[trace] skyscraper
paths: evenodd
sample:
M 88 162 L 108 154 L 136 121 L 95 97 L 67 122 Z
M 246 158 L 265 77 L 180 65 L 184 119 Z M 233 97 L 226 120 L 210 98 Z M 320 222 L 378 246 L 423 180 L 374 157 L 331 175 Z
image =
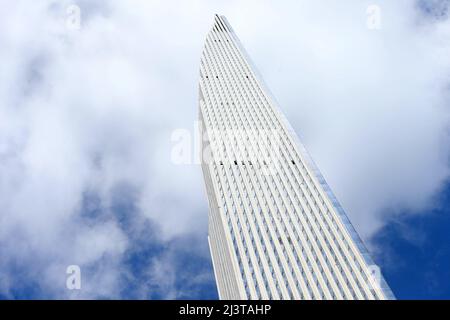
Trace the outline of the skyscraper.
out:
M 209 243 L 220 299 L 394 299 L 393 295 L 368 253 L 340 205 L 266 88 L 225 17 L 216 15 L 214 24 L 207 37 L 201 61 L 199 93 L 199 118 L 202 130 L 202 166 L 209 204 Z

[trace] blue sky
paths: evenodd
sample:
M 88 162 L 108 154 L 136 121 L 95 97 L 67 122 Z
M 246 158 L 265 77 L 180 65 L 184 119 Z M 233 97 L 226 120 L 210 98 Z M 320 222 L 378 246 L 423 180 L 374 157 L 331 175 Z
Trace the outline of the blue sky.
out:
M 376 259 L 378 264 L 383 267 L 385 277 L 398 299 L 450 299 L 450 235 L 448 231 L 450 220 L 450 184 L 447 184 L 444 188 L 436 197 L 436 207 L 428 212 L 422 212 L 417 215 L 407 215 L 397 221 L 387 225 L 374 237 L 374 241 L 379 247 L 380 252 Z
M 450 32 L 449 1 L 392 0 L 369 1 L 349 0 L 342 4 L 332 0 L 314 1 L 178 1 L 22 0 L 14 1 L 0 0 L 0 120 L 0 299 L 32 298 L 90 299 L 101 298 L 146 299 L 217 298 L 207 241 L 207 204 L 200 167 L 194 163 L 182 165 L 173 162 L 174 132 L 187 132 L 193 136 L 196 128 L 199 61 L 204 40 L 216 13 L 224 14 L 233 26 L 252 59 L 368 247 L 397 298 L 449 298 L 450 237 L 448 233 L 450 193 L 450 112 L 449 108 Z M 67 266 L 80 265 L 82 290 L 67 290 Z M 373 20 L 373 4 L 380 14 Z M 193 142 L 191 158 L 196 150 Z

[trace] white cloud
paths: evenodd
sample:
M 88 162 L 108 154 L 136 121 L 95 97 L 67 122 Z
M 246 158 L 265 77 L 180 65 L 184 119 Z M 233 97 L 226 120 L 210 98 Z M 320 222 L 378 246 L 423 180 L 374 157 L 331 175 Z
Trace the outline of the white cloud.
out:
M 163 1 L 74 1 L 81 6 L 81 31 L 67 29 L 65 22 L 66 9 L 72 1 L 1 1 L 0 26 L 0 165 L 0 294 L 14 296 L 14 287 L 20 284 L 14 269 L 26 270 L 26 280 L 35 281 L 51 296 L 70 297 L 91 297 L 120 296 L 125 285 L 120 279 L 128 272 L 121 262 L 135 243 L 119 218 L 115 206 L 123 186 L 132 191 L 124 196 L 123 203 L 132 205 L 129 214 L 134 229 L 146 239 L 167 245 L 191 233 L 203 238 L 206 227 L 206 201 L 199 166 L 176 166 L 170 163 L 171 133 L 176 128 L 193 129 L 197 114 L 198 66 L 204 38 L 211 25 L 214 12 L 227 16 L 292 122 L 360 232 L 368 238 L 400 209 L 416 210 L 426 205 L 448 175 L 448 114 L 449 20 L 430 21 L 430 17 L 421 16 L 413 1 L 378 1 L 381 11 L 381 30 L 369 30 L 366 26 L 366 9 L 370 2 L 350 1 L 343 5 L 329 0 L 318 4 L 295 1 L 277 2 L 261 1 L 239 2 L 174 1 L 169 4 Z M 176 268 L 167 268 L 175 256 L 170 246 L 166 254 L 150 262 L 148 279 L 167 277 L 167 285 L 158 287 L 169 297 L 178 297 L 184 289 L 176 289 Z M 77 296 L 65 289 L 65 267 L 77 263 L 87 268 L 84 291 Z M 136 227 L 146 219 L 157 225 L 150 235 Z M 93 211 L 86 210 L 85 197 L 91 193 L 97 196 Z M 156 285 L 150 283 L 138 288 L 144 291 Z M 198 255 L 207 257 L 206 245 Z
M 299 132 L 313 157 L 360 232 L 367 238 L 401 210 L 417 211 L 430 204 L 430 200 L 448 176 L 449 135 L 449 86 L 450 46 L 446 40 L 450 32 L 450 23 L 448 19 L 437 22 L 430 17 L 421 16 L 413 1 L 377 1 L 381 14 L 381 30 L 371 30 L 366 27 L 366 9 L 369 2 L 350 3 L 346 5 L 329 2 L 312 5 L 299 4 L 297 10 L 281 6 L 260 15 L 269 19 L 256 30 L 244 31 L 243 38 L 250 52 L 295 128 Z

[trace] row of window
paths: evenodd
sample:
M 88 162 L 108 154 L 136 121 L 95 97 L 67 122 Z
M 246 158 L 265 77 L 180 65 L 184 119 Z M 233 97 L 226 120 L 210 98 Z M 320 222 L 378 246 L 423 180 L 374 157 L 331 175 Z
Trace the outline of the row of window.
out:
M 317 189 L 312 182 L 311 177 L 307 176 L 307 177 L 309 181 L 308 182 L 312 184 L 314 189 L 316 197 L 318 196 L 319 198 L 321 197 Z M 328 210 L 327 213 L 333 220 L 334 228 L 339 232 L 340 230 L 333 216 Z M 287 177 L 285 172 L 283 170 L 282 172 L 284 176 L 284 179 L 281 179 L 278 175 L 278 179 L 280 179 L 280 183 L 282 181 L 289 181 L 289 179 L 286 179 Z M 311 191 L 309 191 L 308 199 L 309 198 L 311 199 L 314 198 L 313 195 Z M 236 107 L 236 106 L 233 107 L 231 107 L 231 109 L 235 108 L 234 109 L 235 114 L 239 114 L 239 112 Z M 337 246 L 345 258 L 346 256 L 343 252 L 341 247 L 339 246 Z M 217 127 L 219 124 L 219 123 L 217 119 L 215 119 L 215 123 L 214 123 Z M 218 91 L 213 93 L 220 95 L 221 94 L 220 90 L 215 90 Z M 316 200 L 312 200 L 314 201 L 313 205 L 318 207 L 319 209 L 317 202 L 316 204 Z M 282 189 L 285 194 L 285 196 L 287 196 L 287 192 L 286 189 Z M 224 123 L 224 119 L 220 119 L 220 123 L 222 124 Z M 297 199 L 296 196 L 294 197 L 296 202 L 299 203 L 298 197 Z M 292 201 L 290 198 L 290 203 L 287 204 L 290 206 L 292 206 Z M 288 140 L 290 139 L 286 139 L 283 143 L 286 141 L 290 144 L 292 143 Z M 323 199 L 321 199 L 322 205 L 325 205 L 325 203 Z M 208 112 L 208 120 L 211 121 L 211 118 Z M 300 160 L 299 158 L 298 160 L 302 167 L 303 167 L 303 165 Z M 295 164 L 295 160 L 291 160 L 292 164 Z M 219 116 L 222 116 L 223 111 L 219 113 Z M 316 223 L 318 222 L 317 219 L 317 217 L 314 217 Z M 248 100 L 248 96 L 247 94 L 241 96 L 245 96 Z M 351 251 L 351 249 L 350 247 L 346 248 L 346 249 Z M 355 258 L 353 253 L 351 254 L 353 254 L 352 258 L 354 259 Z M 239 123 L 235 120 L 232 121 L 236 121 L 233 123 Z M 292 145 L 289 146 L 293 149 L 290 150 L 294 150 L 292 147 Z M 229 117 L 227 120 L 231 121 L 230 120 Z M 320 227 L 320 231 L 321 229 L 323 227 Z M 330 247 L 331 252 L 333 252 Z M 290 187 L 292 188 L 292 184 Z M 332 230 L 331 228 L 328 230 Z M 347 278 L 347 282 L 348 284 L 348 280 Z M 231 104 L 234 105 L 234 104 L 235 103 Z M 306 171 L 307 170 L 303 171 L 306 172 Z M 293 173 L 291 172 L 290 172 L 291 174 Z M 285 208 L 282 209 L 285 210 Z M 311 210 L 311 208 L 308 209 Z M 327 226 L 328 228 L 330 227 L 328 226 Z M 247 119 L 249 118 L 248 116 Z M 266 123 L 267 125 L 267 120 Z M 284 202 L 283 205 L 284 207 Z

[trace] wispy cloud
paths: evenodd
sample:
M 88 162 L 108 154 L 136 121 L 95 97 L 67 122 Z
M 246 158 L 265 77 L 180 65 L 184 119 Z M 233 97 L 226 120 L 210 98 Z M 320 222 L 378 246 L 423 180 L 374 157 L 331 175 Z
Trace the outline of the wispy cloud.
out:
M 197 112 L 198 63 L 205 35 L 216 12 L 225 14 L 238 32 L 257 65 L 357 227 L 366 236 L 370 236 L 401 208 L 415 209 L 429 204 L 429 200 L 448 176 L 448 72 L 450 64 L 448 40 L 450 26 L 449 19 L 412 1 L 379 1 L 381 24 L 377 31 L 366 27 L 368 2 L 350 1 L 345 4 L 290 1 L 275 4 L 267 1 L 167 2 L 159 1 L 1 1 L 0 26 L 0 193 L 0 297 L 39 297 L 86 298 L 107 297 L 169 298 L 201 296 L 201 288 L 211 288 L 212 280 L 206 240 L 207 208 L 199 166 L 177 166 L 170 162 L 171 132 L 179 127 L 193 130 Z M 65 289 L 66 266 L 78 263 L 82 268 L 82 289 L 79 293 Z M 68 7 L 75 4 L 81 9 L 81 30 L 68 26 Z

